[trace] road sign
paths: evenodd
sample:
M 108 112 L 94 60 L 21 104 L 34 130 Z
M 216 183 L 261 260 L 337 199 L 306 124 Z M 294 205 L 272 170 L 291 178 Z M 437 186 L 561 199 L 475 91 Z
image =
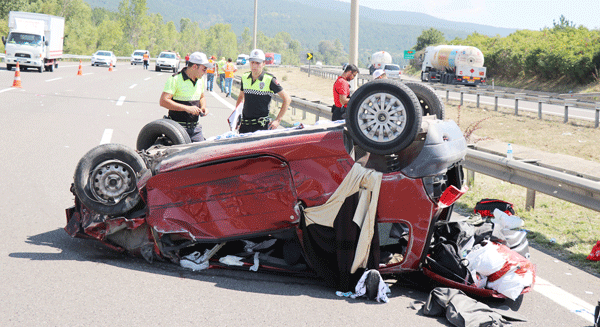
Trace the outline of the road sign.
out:
M 313 53 L 309 53 L 311 52 L 307 53 L 307 60 L 311 61 L 313 58 Z
M 415 51 L 413 50 L 404 50 L 404 59 L 414 59 L 414 57 Z

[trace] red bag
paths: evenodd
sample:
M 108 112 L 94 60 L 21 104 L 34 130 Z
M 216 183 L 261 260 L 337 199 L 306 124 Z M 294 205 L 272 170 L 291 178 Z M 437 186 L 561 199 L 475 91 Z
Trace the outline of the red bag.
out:
M 600 261 L 600 241 L 597 241 L 596 245 L 593 247 L 591 252 L 590 255 L 587 256 L 587 260 L 596 261 Z
M 483 217 L 494 217 L 493 212 L 495 209 L 499 209 L 509 215 L 515 215 L 515 211 L 514 211 L 512 203 L 497 199 L 493 199 L 485 198 L 478 202 L 477 203 L 474 209 L 474 213 L 479 213 Z

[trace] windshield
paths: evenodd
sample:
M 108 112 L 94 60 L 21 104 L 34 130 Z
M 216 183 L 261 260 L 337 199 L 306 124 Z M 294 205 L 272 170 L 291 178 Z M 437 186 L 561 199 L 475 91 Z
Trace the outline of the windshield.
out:
M 134 52 L 133 56 L 143 56 L 144 52 Z
M 386 65 L 384 69 L 387 70 L 400 70 L 399 66 L 393 65 Z
M 99 51 L 95 54 L 98 56 L 111 56 L 111 53 L 109 52 L 103 51 Z
M 161 53 L 159 56 L 159 58 L 165 58 L 174 59 L 176 58 L 175 54 L 171 53 Z
M 8 38 L 7 43 L 24 45 L 41 46 L 42 44 L 42 37 L 39 35 L 30 34 L 22 33 L 11 33 Z

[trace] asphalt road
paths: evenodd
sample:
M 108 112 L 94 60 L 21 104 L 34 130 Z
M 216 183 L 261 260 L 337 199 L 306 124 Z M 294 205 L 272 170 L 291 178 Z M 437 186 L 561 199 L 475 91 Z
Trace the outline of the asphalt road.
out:
M 393 285 L 389 304 L 384 304 L 358 299 L 339 298 L 318 280 L 246 271 L 213 270 L 193 272 L 167 262 L 150 263 L 111 250 L 94 241 L 70 238 L 63 230 L 66 221 L 64 209 L 73 204 L 73 196 L 69 190 L 76 164 L 87 151 L 102 142 L 115 142 L 134 147 L 138 131 L 147 123 L 164 115 L 167 111 L 159 107 L 158 100 L 168 73 L 159 73 L 119 62 L 112 73 L 105 67 L 92 67 L 84 61 L 82 76 L 77 76 L 77 63 L 62 63 L 55 73 L 21 72 L 22 89 L 11 88 L 15 72 L 0 69 L 0 100 L 3 116 L 0 122 L 1 137 L 0 190 L 0 276 L 0 325 L 5 326 L 261 326 L 334 326 L 357 325 L 382 326 L 450 326 L 444 318 L 427 317 L 408 307 L 412 301 L 425 301 L 429 290 L 403 276 Z M 532 248 L 532 260 L 538 267 L 538 285 L 518 303 L 484 300 L 491 305 L 509 304 L 529 321 L 514 326 L 591 326 L 591 313 L 600 293 L 598 278 Z M 228 130 L 227 120 L 235 101 L 219 93 L 207 94 L 210 115 L 201 119 L 205 136 L 216 136 Z

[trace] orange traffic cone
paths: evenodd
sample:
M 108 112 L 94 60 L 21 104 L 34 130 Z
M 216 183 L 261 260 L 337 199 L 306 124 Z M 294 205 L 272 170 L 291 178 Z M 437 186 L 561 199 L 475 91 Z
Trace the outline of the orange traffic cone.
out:
M 80 76 L 82 75 L 82 63 L 80 59 L 79 66 L 78 70 L 77 75 Z
M 18 62 L 17 61 L 16 69 L 15 73 L 14 80 L 12 87 L 21 88 L 22 88 L 20 74 L 20 66 Z
M 109 68 L 109 72 L 112 72 L 113 70 L 112 66 L 113 67 L 112 62 L 111 61 Z

